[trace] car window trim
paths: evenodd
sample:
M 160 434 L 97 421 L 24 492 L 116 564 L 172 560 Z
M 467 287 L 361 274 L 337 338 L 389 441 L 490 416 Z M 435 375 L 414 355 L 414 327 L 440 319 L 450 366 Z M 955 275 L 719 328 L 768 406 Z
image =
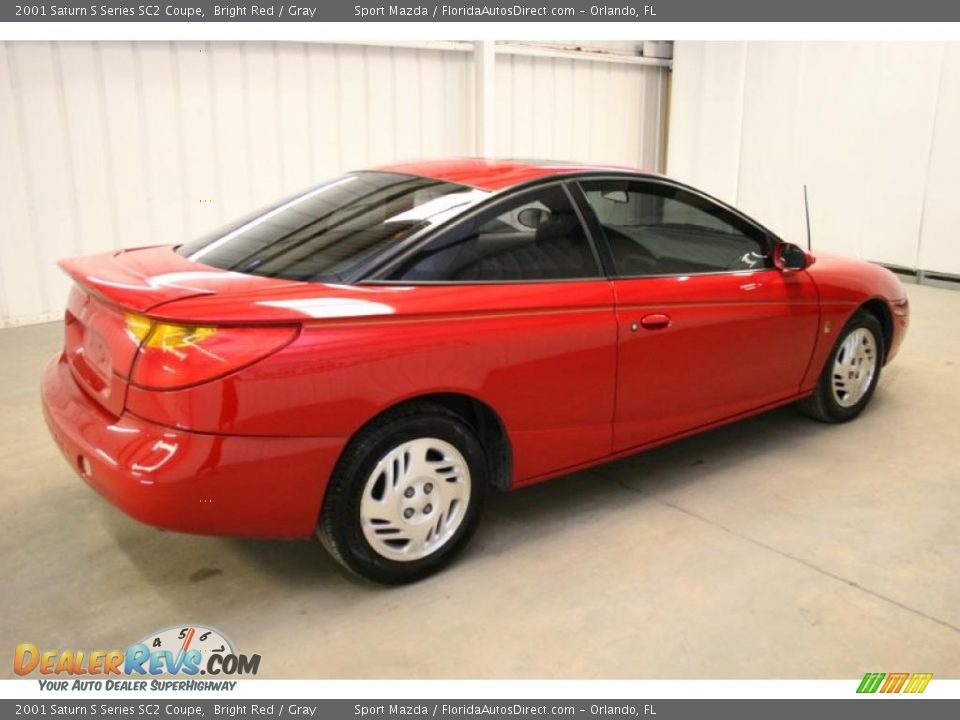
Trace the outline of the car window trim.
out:
M 596 275 L 598 276 L 555 279 L 503 280 L 474 280 L 470 281 L 452 280 L 406 280 L 372 279 L 362 281 L 355 285 L 366 287 L 391 286 L 409 287 L 428 286 L 465 286 L 488 285 L 528 285 L 572 283 L 583 283 L 592 282 L 608 284 L 611 279 L 604 275 Z
M 603 272 L 608 279 L 616 278 L 614 259 L 608 242 L 603 231 L 602 225 L 579 184 L 579 179 L 564 181 L 565 188 L 593 242 Z
M 643 280 L 702 277 L 709 276 L 719 276 L 736 275 L 744 277 L 763 272 L 780 272 L 774 267 L 761 267 L 753 269 L 725 270 L 679 273 L 635 275 L 617 275 L 611 278 L 613 281 L 632 280 Z
M 567 178 L 552 177 L 547 180 L 542 179 L 512 187 L 505 191 L 495 193 L 489 198 L 436 227 L 427 229 L 422 236 L 408 238 L 410 244 L 406 250 L 393 256 L 366 278 L 357 282 L 358 285 L 401 285 L 406 286 L 429 285 L 508 285 L 597 281 L 609 281 L 609 276 L 597 248 L 597 243 L 585 220 L 576 198 L 567 186 Z M 516 280 L 495 280 L 473 281 L 451 280 L 397 280 L 384 277 L 436 239 L 449 232 L 455 232 L 457 228 L 489 210 L 496 210 L 497 206 L 515 201 L 520 196 L 554 186 L 559 186 L 573 208 L 585 238 L 591 250 L 598 274 L 593 276 L 568 278 Z

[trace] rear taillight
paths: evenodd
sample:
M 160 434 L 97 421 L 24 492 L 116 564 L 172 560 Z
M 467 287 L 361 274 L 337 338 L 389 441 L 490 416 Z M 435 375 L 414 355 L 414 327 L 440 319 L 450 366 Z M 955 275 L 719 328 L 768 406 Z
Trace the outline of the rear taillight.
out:
M 251 364 L 281 349 L 296 337 L 298 330 L 293 327 L 231 327 L 170 324 L 151 320 L 139 315 L 127 315 L 126 320 L 126 332 L 140 344 L 130 381 L 141 387 L 166 390 L 184 387 L 209 381 Z

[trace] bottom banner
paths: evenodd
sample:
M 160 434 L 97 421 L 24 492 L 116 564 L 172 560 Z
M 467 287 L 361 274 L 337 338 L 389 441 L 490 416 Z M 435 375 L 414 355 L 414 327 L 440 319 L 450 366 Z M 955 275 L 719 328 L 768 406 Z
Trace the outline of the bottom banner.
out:
M 634 701 L 566 700 L 433 700 L 371 701 L 340 699 L 316 700 L 244 700 L 228 701 L 206 700 L 132 700 L 96 699 L 43 701 L 0 700 L 0 718 L 59 716 L 175 718 L 224 718 L 247 717 L 284 718 L 321 718 L 325 720 L 355 720 L 359 718 L 402 720 L 412 716 L 453 720 L 458 718 L 577 717 L 642 717 L 663 720 L 710 719 L 765 720 L 799 720 L 832 718 L 882 720 L 889 718 L 909 718 L 913 720 L 954 719 L 960 716 L 960 700 L 907 698 L 882 698 L 873 696 L 847 700 L 756 699 L 688 700 L 671 699 Z

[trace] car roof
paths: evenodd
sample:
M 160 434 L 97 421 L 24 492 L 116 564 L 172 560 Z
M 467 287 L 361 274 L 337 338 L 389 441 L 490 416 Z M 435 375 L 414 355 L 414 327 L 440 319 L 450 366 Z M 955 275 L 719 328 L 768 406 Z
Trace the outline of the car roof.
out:
M 414 161 L 382 166 L 374 169 L 383 172 L 395 172 L 431 178 L 470 186 L 485 190 L 495 191 L 547 177 L 586 172 L 626 172 L 660 177 L 658 174 L 633 168 L 607 165 L 593 165 L 543 160 L 527 160 L 476 158 L 459 158 L 457 159 Z

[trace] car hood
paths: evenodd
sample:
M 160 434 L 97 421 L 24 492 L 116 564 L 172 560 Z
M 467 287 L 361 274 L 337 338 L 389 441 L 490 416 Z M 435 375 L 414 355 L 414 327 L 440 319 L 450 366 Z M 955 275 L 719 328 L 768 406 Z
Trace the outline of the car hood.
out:
M 897 302 L 906 297 L 905 289 L 897 276 L 882 265 L 841 255 L 829 251 L 819 250 L 811 254 L 815 257 L 814 263 L 808 267 L 807 271 L 820 288 L 822 300 L 829 301 L 836 300 L 852 302 L 860 302 L 875 297 L 883 298 L 890 302 Z

